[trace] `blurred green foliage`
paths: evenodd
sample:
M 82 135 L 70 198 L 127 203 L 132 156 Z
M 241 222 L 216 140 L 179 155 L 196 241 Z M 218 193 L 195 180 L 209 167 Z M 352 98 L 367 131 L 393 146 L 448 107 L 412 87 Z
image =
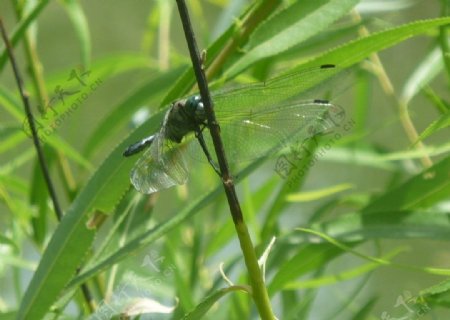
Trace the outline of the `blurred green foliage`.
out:
M 189 184 L 144 197 L 131 188 L 128 176 L 135 160 L 122 158 L 124 147 L 156 130 L 169 103 L 197 90 L 174 1 L 1 1 L 0 15 L 12 41 L 30 99 L 50 172 L 64 211 L 64 218 L 58 222 L 38 162 L 21 102 L 3 44 L 0 48 L 0 135 L 0 317 L 7 319 L 76 318 L 108 319 L 129 312 L 139 301 L 148 313 L 161 313 L 161 319 L 210 319 L 258 319 L 256 310 L 248 295 L 239 291 L 248 280 L 218 177 L 207 164 L 194 164 Z M 377 0 L 365 1 L 347 0 L 286 1 L 196 0 L 188 3 L 200 46 L 207 50 L 205 70 L 214 89 L 236 83 L 263 81 L 276 75 L 328 63 L 336 64 L 353 75 L 336 102 L 345 109 L 346 126 L 338 127 L 339 139 L 325 136 L 302 144 L 302 155 L 285 179 L 276 174 L 276 158 L 251 162 L 233 167 L 246 220 L 259 255 L 263 253 L 273 237 L 277 237 L 265 264 L 265 278 L 278 319 L 386 319 L 405 316 L 409 319 L 448 319 L 450 302 L 448 292 L 450 223 L 449 82 L 450 70 L 448 1 Z M 80 291 L 79 284 L 86 283 L 97 308 L 93 315 Z M 141 110 L 148 110 L 149 117 L 139 126 L 130 120 Z M 228 284 L 218 271 L 220 262 L 226 275 L 235 285 Z

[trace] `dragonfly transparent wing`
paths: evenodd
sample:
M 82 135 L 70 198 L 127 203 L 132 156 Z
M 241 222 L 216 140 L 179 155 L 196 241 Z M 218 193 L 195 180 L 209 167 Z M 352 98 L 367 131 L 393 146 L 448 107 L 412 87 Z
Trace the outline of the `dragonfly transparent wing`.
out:
M 136 189 L 142 193 L 148 194 L 177 185 L 181 185 L 187 182 L 188 176 L 188 168 L 184 153 L 185 145 L 172 142 L 164 138 L 163 129 L 155 138 L 152 144 L 138 160 L 131 172 L 130 177 L 131 182 Z
M 273 106 L 278 104 L 287 100 L 312 100 L 324 95 L 331 87 L 335 93 L 343 90 L 347 82 L 343 79 L 349 74 L 348 70 L 344 70 L 334 65 L 323 65 L 316 67 L 312 67 L 297 71 L 280 75 L 263 82 L 253 83 L 241 86 L 231 87 L 216 91 L 212 94 L 215 106 L 215 110 L 224 109 L 233 112 L 238 112 L 253 107 Z
M 248 108 L 244 111 L 229 111 L 224 109 L 216 109 L 216 114 L 221 130 L 221 134 L 229 162 L 238 162 L 263 157 L 270 154 L 283 147 L 292 145 L 292 143 L 299 143 L 308 138 L 330 130 L 341 122 L 344 116 L 344 112 L 342 108 L 327 101 L 315 100 L 311 101 L 294 101 L 270 107 L 264 107 Z M 205 139 L 210 150 L 214 150 L 209 134 L 205 134 Z
M 263 82 L 220 90 L 213 94 L 216 115 L 220 126 L 225 148 L 230 162 L 237 162 L 261 157 L 296 141 L 301 142 L 305 139 L 326 131 L 338 125 L 344 115 L 341 108 L 325 100 L 305 100 L 311 97 L 322 96 L 329 88 L 339 91 L 346 82 L 342 80 L 349 72 L 332 65 L 323 65 L 281 75 Z M 213 150 L 209 135 L 205 134 L 209 150 Z

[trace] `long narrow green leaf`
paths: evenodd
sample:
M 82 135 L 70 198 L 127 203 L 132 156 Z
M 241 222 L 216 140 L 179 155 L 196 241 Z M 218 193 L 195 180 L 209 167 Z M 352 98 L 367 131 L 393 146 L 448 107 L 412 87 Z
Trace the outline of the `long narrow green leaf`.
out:
M 196 306 L 196 308 L 187 314 L 181 319 L 185 320 L 195 320 L 202 319 L 210 308 L 224 296 L 228 293 L 235 291 L 239 291 L 248 292 L 248 290 L 238 286 L 234 286 L 230 287 L 224 288 L 213 293 L 204 299 L 200 304 Z
M 334 284 L 361 276 L 372 271 L 381 266 L 379 263 L 370 262 L 360 266 L 348 269 L 337 274 L 322 276 L 298 281 L 293 281 L 286 283 L 283 289 L 286 290 L 294 290 L 308 288 L 317 288 L 325 286 Z M 392 258 L 396 256 L 400 253 L 406 250 L 396 249 L 383 256 L 383 259 L 388 259 Z
M 88 229 L 86 225 L 90 213 L 95 209 L 105 212 L 111 212 L 115 205 L 129 187 L 128 173 L 134 163 L 123 158 L 121 152 L 131 141 L 123 141 L 102 164 L 79 194 L 61 221 L 44 253 L 38 268 L 26 292 L 20 308 L 19 319 L 41 319 L 49 309 L 70 279 L 72 278 L 86 253 L 91 246 L 95 235 L 95 230 Z M 147 121 L 150 128 L 159 124 L 160 116 Z M 142 136 L 147 126 L 143 126 L 130 137 L 137 139 L 134 135 Z
M 309 244 L 305 245 L 293 256 L 287 261 L 283 263 L 279 266 L 276 274 L 268 286 L 269 294 L 272 295 L 283 288 L 285 284 L 290 282 L 307 273 L 312 271 L 317 270 L 330 261 L 341 254 L 342 250 L 334 246 L 327 243 L 320 244 Z
M 319 230 L 331 236 L 344 241 L 362 241 L 370 239 L 421 239 L 450 240 L 450 215 L 438 212 L 416 211 L 400 211 L 395 209 L 388 211 L 376 211 L 366 214 L 356 213 L 352 213 L 341 216 L 325 223 L 319 223 L 312 226 L 315 230 Z
M 160 105 L 162 107 L 183 96 L 187 94 L 192 88 L 195 84 L 195 76 L 192 68 L 188 68 L 178 80 L 167 94 L 162 101 Z M 226 43 L 233 35 L 233 28 L 230 27 L 227 31 L 210 46 L 207 51 L 207 59 L 206 64 L 208 65 L 219 55 L 222 48 Z
M 407 264 L 396 263 L 385 259 L 371 256 L 359 252 L 355 250 L 351 247 L 321 232 L 310 229 L 302 228 L 298 228 L 298 230 L 318 237 L 322 238 L 333 245 L 348 253 L 350 253 L 360 258 L 370 261 L 375 262 L 381 265 L 390 266 L 402 269 L 412 270 L 437 275 L 446 276 L 450 276 L 450 269 L 446 268 L 424 267 L 415 265 Z
M 307 191 L 303 192 L 295 193 L 288 195 L 286 200 L 292 202 L 305 202 L 317 200 L 325 197 L 330 196 L 343 191 L 354 188 L 354 186 L 350 184 L 346 183 L 347 184 L 342 184 L 314 191 Z
M 364 320 L 369 319 L 369 317 L 370 313 L 378 299 L 375 297 L 370 299 L 365 303 L 365 304 L 361 306 L 357 313 L 353 316 L 351 320 Z
M 219 185 L 208 193 L 203 195 L 198 198 L 193 200 L 182 210 L 178 214 L 172 218 L 154 228 L 135 238 L 124 246 L 119 249 L 106 259 L 98 262 L 87 270 L 72 280 L 68 286 L 77 285 L 97 273 L 129 256 L 130 253 L 150 244 L 158 239 L 174 228 L 178 226 L 187 219 L 198 213 L 202 209 L 221 194 L 221 185 Z M 237 176 L 236 183 L 247 176 L 264 162 L 261 159 L 254 162 L 240 172 Z
M 424 33 L 431 29 L 450 23 L 450 17 L 432 19 L 417 21 L 371 34 L 368 36 L 357 39 L 322 54 L 304 64 L 298 67 L 303 68 L 309 66 L 315 66 L 328 63 L 334 63 L 343 68 L 351 66 L 363 60 L 373 53 L 383 50 L 414 36 Z
M 384 194 L 369 204 L 362 210 L 363 214 L 368 214 L 372 212 L 407 210 L 411 210 L 430 207 L 444 199 L 448 199 L 450 192 L 450 180 L 447 175 L 450 171 L 450 155 L 433 166 L 416 175 L 404 183 L 393 189 L 388 191 Z
M 50 92 L 54 92 L 56 87 L 60 86 L 69 92 L 73 89 L 80 89 L 80 81 L 71 77 L 72 73 L 75 71 L 79 72 L 78 76 L 85 82 L 91 83 L 98 79 L 105 82 L 113 77 L 130 71 L 143 69 L 149 72 L 153 72 L 154 65 L 153 61 L 146 56 L 140 53 L 117 53 L 104 56 L 93 60 L 89 70 L 78 71 L 75 66 L 70 66 L 55 73 L 51 74 L 46 77 L 46 89 Z M 86 72 L 85 75 L 81 73 Z
M 15 128 L 11 128 L 0 130 L 0 133 L 2 137 L 2 141 L 0 141 L 0 153 L 4 153 L 4 152 L 17 147 L 21 141 L 22 142 L 24 140 L 24 136 L 22 132 L 17 127 Z
M 412 178 L 398 187 L 388 191 L 368 205 L 359 213 L 345 215 L 329 222 L 313 224 L 313 228 L 332 237 L 355 242 L 371 238 L 411 238 L 424 237 L 432 239 L 443 239 L 450 240 L 450 214 L 423 212 L 410 212 L 405 210 L 426 206 L 431 206 L 450 194 L 450 183 L 447 174 L 450 170 L 450 156 L 426 171 Z M 328 262 L 341 252 L 325 243 L 321 245 L 309 245 L 299 252 L 287 262 L 281 266 L 269 287 L 271 293 L 278 291 L 288 282 L 318 267 L 324 262 Z M 434 178 L 426 178 L 427 174 L 434 173 Z
M 225 76 L 231 78 L 257 61 L 275 55 L 292 47 L 319 33 L 335 21 L 350 11 L 360 0 L 309 0 L 307 1 L 295 1 L 293 4 L 269 19 L 258 28 L 252 36 L 249 42 L 246 54 L 226 71 Z
M 414 145 L 418 143 L 420 141 L 422 141 L 433 134 L 439 131 L 447 128 L 450 127 L 450 112 L 446 112 L 448 113 L 443 114 L 440 118 L 434 121 L 422 132 L 417 140 Z
M 450 143 L 443 143 L 442 145 L 436 146 L 427 146 L 421 149 L 423 150 L 411 149 L 403 150 L 396 152 L 388 153 L 384 154 L 374 150 L 357 149 L 348 147 L 343 148 L 341 147 L 336 147 L 332 149 L 323 156 L 323 159 L 329 161 L 347 163 L 351 162 L 366 166 L 370 166 L 386 170 L 397 170 L 401 168 L 395 161 L 414 159 L 422 158 L 424 155 L 433 156 L 439 156 L 446 155 L 450 150 Z
M 232 24 L 229 27 L 207 50 L 207 58 L 205 64 L 206 70 L 207 68 L 209 73 L 212 64 L 216 64 L 213 68 L 217 74 L 219 68 L 222 68 L 228 60 L 229 61 L 236 56 L 237 52 L 231 50 L 227 55 L 223 55 L 223 48 L 236 40 L 236 29 L 241 27 L 237 24 Z M 269 1 L 255 2 L 249 5 L 247 9 L 241 15 L 237 20 L 245 24 L 247 23 L 247 30 L 245 31 L 251 32 L 255 25 L 273 12 L 272 10 L 282 3 L 279 1 Z M 195 84 L 195 79 L 193 69 L 189 68 L 179 79 L 163 100 L 160 106 L 164 106 L 186 94 L 190 91 Z M 237 41 L 243 42 L 248 39 L 244 36 L 239 36 Z M 220 60 L 220 64 L 217 64 L 217 58 Z
M 286 196 L 297 190 L 302 186 L 306 178 L 308 172 L 311 166 L 307 166 L 313 158 L 317 145 L 313 138 L 305 142 L 307 143 L 301 145 L 302 149 L 300 159 L 296 165 L 292 167 L 292 169 L 289 173 L 282 186 L 278 192 L 268 212 L 266 220 L 265 219 L 262 234 L 263 241 L 266 241 L 276 234 L 277 230 L 278 217 L 282 214 L 284 208 L 289 204 L 286 200 Z
M 402 92 L 400 96 L 403 101 L 406 104 L 430 82 L 431 82 L 444 67 L 444 64 L 442 60 L 442 53 L 438 47 L 436 47 L 425 56 L 422 61 L 416 68 L 403 87 Z
M 14 29 L 10 38 L 11 43 L 13 47 L 18 43 L 20 39 L 24 36 L 27 29 L 30 25 L 39 15 L 49 2 L 49 0 L 42 0 L 37 2 L 36 6 L 28 13 L 26 17 L 24 17 Z M 7 60 L 7 53 L 5 48 L 0 53 L 0 70 L 3 70 L 4 65 Z
M 84 191 L 76 200 L 73 205 L 71 210 L 65 215 L 53 236 L 45 251 L 38 267 L 29 285 L 21 303 L 17 319 L 43 319 L 48 310 L 70 278 L 74 275 L 84 256 L 94 240 L 95 230 L 90 230 L 86 227 L 87 215 L 81 216 L 81 219 L 73 213 L 84 210 L 89 203 L 87 198 L 91 195 Z
M 360 241 L 372 238 L 423 238 L 441 240 L 450 240 L 450 214 L 433 210 L 424 209 L 435 205 L 440 201 L 449 198 L 450 190 L 450 180 L 447 173 L 450 172 L 450 157 L 447 157 L 437 164 L 400 185 L 386 192 L 371 202 L 359 212 L 346 214 L 327 222 L 314 224 L 313 228 L 336 238 L 348 241 Z
M 449 309 L 450 305 L 450 281 L 448 279 L 440 283 L 431 287 L 420 291 L 420 295 L 419 302 L 426 306 L 429 304 L 439 306 L 443 306 Z
M 88 70 L 90 66 L 91 52 L 91 43 L 88 22 L 86 17 L 80 4 L 77 0 L 65 0 L 62 2 L 71 20 L 78 38 L 79 43 L 81 47 L 81 62 L 84 70 Z
M 19 99 L 16 98 L 10 91 L 5 88 L 1 86 L 0 87 L 0 106 L 16 119 L 20 121 L 24 119 L 23 112 L 23 108 Z

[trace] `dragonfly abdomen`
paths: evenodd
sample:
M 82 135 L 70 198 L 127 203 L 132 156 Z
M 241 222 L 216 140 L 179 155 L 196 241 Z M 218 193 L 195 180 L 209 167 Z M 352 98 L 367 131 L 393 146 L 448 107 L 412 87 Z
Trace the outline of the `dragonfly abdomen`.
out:
M 155 137 L 155 135 L 152 135 L 140 141 L 129 146 L 123 153 L 124 156 L 127 157 L 132 155 L 138 153 L 150 145 L 151 145 Z

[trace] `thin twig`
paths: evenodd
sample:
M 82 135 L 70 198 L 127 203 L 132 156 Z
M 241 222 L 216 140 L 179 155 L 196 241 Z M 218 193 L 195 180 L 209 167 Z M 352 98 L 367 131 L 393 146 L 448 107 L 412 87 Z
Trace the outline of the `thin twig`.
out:
M 38 107 L 40 113 L 46 112 L 45 107 L 49 100 L 48 94 L 45 85 L 43 73 L 43 68 L 40 62 L 38 55 L 36 44 L 33 40 L 31 34 L 28 30 L 24 32 L 23 41 L 24 52 L 29 64 L 28 67 L 29 73 L 35 88 L 36 95 L 39 102 Z M 17 18 L 20 22 L 24 17 L 24 7 L 23 3 L 19 3 L 19 0 L 15 0 L 14 2 Z
M 236 194 L 234 190 L 234 186 L 226 158 L 222 141 L 220 137 L 219 126 L 216 120 L 212 102 L 206 78 L 202 68 L 199 53 L 186 6 L 184 1 L 177 1 L 178 7 L 191 57 L 194 69 L 195 76 L 196 76 L 200 93 L 205 110 L 212 139 L 214 145 L 223 182 L 227 193 L 227 197 L 231 200 L 231 210 L 235 223 L 242 220 L 242 214 Z
M 59 204 L 54 187 L 49 174 L 49 170 L 46 164 L 47 163 L 42 149 L 36 128 L 34 120 L 29 102 L 29 97 L 28 93 L 24 90 L 23 81 L 20 74 L 15 58 L 11 44 L 9 40 L 1 18 L 0 19 L 0 24 L 3 40 L 5 44 L 8 55 L 10 59 L 14 74 L 22 101 L 24 106 L 26 116 L 31 130 L 33 143 L 37 152 L 40 166 L 42 171 L 53 203 L 56 216 L 59 221 L 62 217 L 62 211 Z
M 448 25 L 444 25 L 439 28 L 439 34 L 438 38 L 439 42 L 442 52 L 442 57 L 447 71 L 446 73 L 448 79 L 450 76 L 450 43 L 449 39 L 450 31 L 450 26 Z M 447 0 L 442 0 L 442 5 L 441 16 L 445 17 L 450 15 L 450 2 Z
M 233 221 L 238 235 L 245 262 L 249 275 L 254 300 L 260 316 L 264 320 L 271 320 L 275 319 L 271 307 L 267 291 L 261 271 L 259 267 L 255 251 L 244 220 L 235 189 L 233 180 L 229 170 L 220 133 L 219 125 L 216 120 L 205 74 L 204 73 L 195 38 L 192 28 L 187 8 L 184 0 L 177 0 L 178 9 L 182 23 L 192 62 L 198 85 L 208 122 L 208 126 L 211 134 L 221 173 L 222 181 L 224 187 Z
M 419 135 L 410 116 L 408 108 L 407 102 L 402 99 L 399 99 L 396 94 L 392 83 L 377 53 L 373 53 L 370 57 L 376 68 L 376 75 L 385 93 L 394 101 L 397 106 L 401 123 L 406 134 L 411 144 L 416 144 L 416 148 L 422 150 L 425 148 L 425 144 L 419 139 Z M 426 154 L 420 159 L 424 168 L 430 168 L 433 164 L 431 158 Z M 361 26 L 359 33 L 363 36 L 369 36 L 369 31 L 365 26 Z M 355 9 L 352 12 L 353 17 L 356 22 L 360 22 L 361 18 L 359 14 Z
M 275 11 L 277 7 L 282 3 L 277 0 L 271 0 L 269 1 L 263 1 L 258 4 L 256 8 L 249 13 L 242 21 L 237 22 L 238 26 L 237 27 L 238 29 L 235 35 L 233 35 L 223 47 L 217 56 L 208 68 L 206 72 L 209 79 L 215 75 L 223 66 L 226 60 L 232 54 L 238 50 L 238 47 L 247 41 L 249 36 L 259 24 Z
M 39 139 L 31 109 L 29 102 L 29 95 L 24 89 L 23 81 L 14 55 L 12 46 L 8 36 L 1 17 L 0 18 L 0 29 L 2 36 L 13 70 L 19 92 L 24 106 L 25 112 L 32 134 L 32 138 L 38 157 L 39 162 L 54 208 L 58 221 L 62 220 L 62 212 L 53 183 L 50 176 L 49 171 L 43 150 Z M 94 309 L 92 296 L 86 284 L 82 284 L 81 289 L 85 300 L 92 313 Z
M 28 65 L 27 69 L 29 72 L 31 79 L 38 101 L 37 108 L 40 113 L 43 114 L 49 110 L 49 100 L 48 93 L 45 86 L 44 73 L 44 69 L 40 61 L 35 40 L 31 35 L 28 29 L 23 34 L 23 47 Z M 75 190 L 75 180 L 68 164 L 67 160 L 61 152 L 57 151 L 58 169 L 59 167 L 61 173 L 60 175 L 65 187 L 65 190 Z M 15 0 L 14 2 L 17 18 L 20 22 L 25 18 L 24 11 L 23 1 Z

